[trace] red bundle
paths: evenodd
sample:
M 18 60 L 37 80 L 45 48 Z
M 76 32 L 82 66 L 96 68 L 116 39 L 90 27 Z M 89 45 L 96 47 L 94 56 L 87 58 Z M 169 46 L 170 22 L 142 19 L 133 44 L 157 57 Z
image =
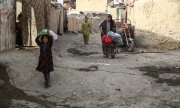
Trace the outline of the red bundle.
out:
M 107 44 L 112 44 L 112 38 L 109 37 L 105 35 L 105 36 L 102 37 L 102 42 L 106 43 Z

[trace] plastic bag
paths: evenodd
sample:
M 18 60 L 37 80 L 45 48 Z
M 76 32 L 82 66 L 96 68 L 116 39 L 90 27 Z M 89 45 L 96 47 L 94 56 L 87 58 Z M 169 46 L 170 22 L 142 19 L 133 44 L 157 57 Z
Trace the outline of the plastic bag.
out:
M 49 36 L 50 34 L 53 38 L 53 40 L 57 40 L 58 36 L 57 34 L 50 30 L 49 31 Z
M 49 35 L 48 30 L 46 29 L 44 29 L 38 33 L 38 37 L 39 36 Z
M 58 36 L 58 35 L 51 30 L 45 29 L 44 29 L 38 33 L 38 37 L 39 36 L 51 35 L 53 38 L 53 40 L 57 40 Z
M 123 39 L 121 35 L 117 33 L 115 33 L 111 31 L 109 31 L 107 35 L 108 37 L 112 38 L 112 41 L 118 45 L 123 45 L 124 43 L 123 44 Z
M 106 43 L 107 44 L 112 44 L 112 38 L 111 38 L 107 36 L 103 36 L 102 38 L 102 42 Z

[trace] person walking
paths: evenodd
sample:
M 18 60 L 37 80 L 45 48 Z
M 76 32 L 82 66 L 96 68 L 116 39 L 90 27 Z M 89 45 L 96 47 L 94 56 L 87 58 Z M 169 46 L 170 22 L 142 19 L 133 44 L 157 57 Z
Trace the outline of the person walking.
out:
M 88 23 L 88 18 L 86 16 L 85 19 L 84 24 L 83 22 L 81 27 L 84 41 L 84 45 L 85 43 L 87 45 L 89 41 L 89 36 L 91 32 L 91 26 L 89 22 Z
M 40 54 L 38 64 L 36 70 L 43 73 L 45 81 L 45 88 L 48 88 L 50 85 L 50 72 L 54 71 L 53 62 L 52 51 L 51 47 L 52 48 L 53 41 L 53 37 L 47 34 L 45 34 L 47 35 L 37 36 L 35 40 L 37 44 L 40 48 Z
M 99 26 L 101 33 L 101 40 L 103 36 L 108 34 L 109 31 L 115 31 L 116 29 L 116 25 L 113 19 L 112 20 L 112 15 L 110 14 L 108 14 L 106 19 L 102 21 L 99 25 Z M 104 55 L 105 55 L 106 47 L 102 42 L 102 50 Z

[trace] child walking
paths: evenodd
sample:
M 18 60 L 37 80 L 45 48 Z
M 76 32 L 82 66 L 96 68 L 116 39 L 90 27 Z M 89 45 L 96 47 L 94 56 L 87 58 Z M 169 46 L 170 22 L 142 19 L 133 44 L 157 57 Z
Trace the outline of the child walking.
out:
M 85 20 L 81 27 L 84 41 L 84 45 L 85 43 L 87 45 L 89 41 L 89 36 L 91 32 L 91 26 L 89 22 L 88 23 L 88 18 L 86 17 L 85 16 Z
M 50 76 L 50 72 L 54 71 L 53 64 L 52 51 L 51 47 L 52 48 L 53 41 L 53 37 L 49 35 L 45 35 L 41 36 L 36 37 L 36 39 L 35 40 L 37 44 L 40 48 L 40 53 L 39 60 L 36 70 L 43 73 L 45 81 L 44 86 L 45 84 L 45 88 L 47 88 L 51 85 L 49 84 Z

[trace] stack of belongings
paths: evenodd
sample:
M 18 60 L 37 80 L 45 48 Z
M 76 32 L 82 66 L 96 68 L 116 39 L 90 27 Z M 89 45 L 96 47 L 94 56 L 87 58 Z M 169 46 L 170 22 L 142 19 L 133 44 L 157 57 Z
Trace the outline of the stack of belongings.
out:
M 49 35 L 53 37 L 53 40 L 57 40 L 58 36 L 58 35 L 51 30 L 45 29 L 44 29 L 38 33 L 38 36 L 42 36 Z
M 109 31 L 107 35 L 109 37 L 113 40 L 111 41 L 118 46 L 120 46 L 124 45 L 123 39 L 121 35 L 117 33 L 110 31 Z
M 102 35 L 102 42 L 109 45 L 113 43 L 112 38 L 108 36 L 104 35 L 103 37 Z

